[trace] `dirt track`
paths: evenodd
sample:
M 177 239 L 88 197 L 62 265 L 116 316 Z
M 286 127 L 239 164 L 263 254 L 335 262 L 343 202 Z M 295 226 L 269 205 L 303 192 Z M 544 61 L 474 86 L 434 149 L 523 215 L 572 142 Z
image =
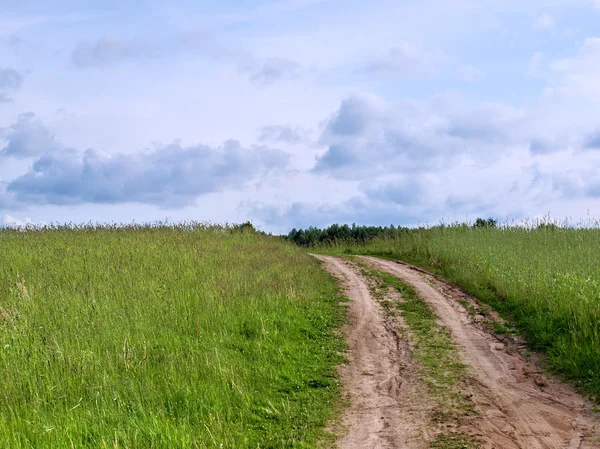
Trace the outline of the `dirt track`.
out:
M 395 330 L 396 326 L 373 299 L 359 269 L 352 264 L 337 258 L 325 256 L 314 256 L 324 262 L 325 268 L 342 282 L 346 296 L 350 299 L 349 312 L 351 323 L 347 332 L 349 363 L 340 367 L 340 373 L 346 394 L 352 405 L 346 409 L 342 421 L 344 434 L 338 442 L 339 449 L 385 449 L 411 447 L 424 447 L 421 445 L 409 445 L 410 440 L 417 437 L 425 422 L 415 413 L 411 414 L 407 408 L 401 407 L 402 398 L 412 397 L 414 393 L 410 372 L 407 368 L 410 362 L 410 351 L 408 342 L 399 339 Z
M 462 300 L 478 306 L 476 300 L 455 287 L 408 265 L 363 256 L 362 261 L 377 269 L 394 275 L 413 286 L 421 298 L 427 302 L 443 324 L 449 328 L 458 348 L 463 363 L 470 367 L 464 393 L 471 395 L 480 416 L 469 422 L 468 434 L 480 440 L 482 448 L 505 449 L 577 449 L 600 448 L 597 432 L 598 418 L 587 411 L 587 404 L 571 387 L 545 376 L 535 360 L 525 359 L 518 350 L 521 343 L 505 336 L 498 336 L 472 318 L 458 301 Z M 415 405 L 415 400 L 427 401 L 412 376 L 410 345 L 396 334 L 394 324 L 371 296 L 365 280 L 353 263 L 329 256 L 318 256 L 328 270 L 342 281 L 346 294 L 351 301 L 350 309 L 351 325 L 348 332 L 349 364 L 341 368 L 341 378 L 352 405 L 346 409 L 342 421 L 347 433 L 337 442 L 340 449 L 363 449 L 419 448 L 427 446 L 430 429 L 422 408 Z

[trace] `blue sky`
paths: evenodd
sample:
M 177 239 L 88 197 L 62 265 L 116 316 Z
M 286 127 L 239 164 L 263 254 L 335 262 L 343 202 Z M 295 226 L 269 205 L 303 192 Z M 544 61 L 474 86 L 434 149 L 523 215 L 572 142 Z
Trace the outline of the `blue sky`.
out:
M 293 227 L 322 226 L 336 222 L 407 225 L 490 216 L 512 221 L 549 215 L 574 221 L 600 213 L 600 0 L 495 1 L 473 0 L 440 1 L 232 0 L 218 2 L 0 1 L 0 224 L 67 222 L 141 222 L 167 219 L 227 222 L 252 221 L 266 231 L 286 232 Z

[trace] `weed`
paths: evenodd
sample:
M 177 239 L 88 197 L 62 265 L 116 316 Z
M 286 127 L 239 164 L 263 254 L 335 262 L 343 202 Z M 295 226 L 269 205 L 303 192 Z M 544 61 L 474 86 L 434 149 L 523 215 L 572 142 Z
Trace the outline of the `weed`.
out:
M 480 446 L 478 442 L 466 437 L 462 435 L 440 435 L 430 444 L 430 448 L 435 449 L 476 449 Z
M 474 306 L 472 304 L 465 300 L 459 300 L 458 302 L 466 309 L 469 316 L 474 317 L 476 314 L 476 310 Z
M 510 329 L 504 324 L 498 321 L 492 321 L 491 323 L 494 330 L 497 334 L 506 334 L 510 332 Z

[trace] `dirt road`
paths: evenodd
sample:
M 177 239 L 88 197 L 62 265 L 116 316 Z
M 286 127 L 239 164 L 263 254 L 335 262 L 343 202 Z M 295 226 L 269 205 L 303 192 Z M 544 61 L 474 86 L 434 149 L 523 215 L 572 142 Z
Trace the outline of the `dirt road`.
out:
M 337 444 L 340 449 L 372 449 L 417 448 L 425 447 L 422 441 L 418 443 L 419 432 L 423 432 L 426 422 L 415 409 L 400 406 L 416 395 L 416 387 L 410 367 L 410 350 L 408 341 L 399 338 L 396 332 L 397 324 L 390 319 L 371 296 L 367 285 L 356 265 L 344 260 L 327 256 L 315 256 L 323 262 L 326 269 L 340 280 L 350 302 L 349 307 L 350 324 L 347 330 L 348 352 L 348 364 L 340 367 L 340 374 L 347 399 L 352 403 L 346 410 L 342 419 L 342 436 Z
M 505 449 L 579 449 L 600 448 L 600 440 L 597 435 L 598 418 L 589 413 L 587 404 L 571 387 L 544 375 L 535 358 L 527 359 L 519 352 L 519 341 L 505 336 L 497 336 L 485 326 L 473 319 L 459 301 L 480 307 L 476 300 L 455 287 L 408 265 L 362 256 L 362 261 L 381 271 L 385 271 L 410 284 L 449 330 L 457 345 L 462 362 L 468 365 L 468 377 L 464 387 L 464 394 L 471 395 L 479 415 L 469 422 L 469 434 L 479 440 L 482 448 Z M 344 413 L 343 423 L 348 432 L 337 441 L 340 449 L 369 448 L 414 448 L 427 447 L 431 426 L 424 413 L 425 407 L 420 408 L 413 402 L 428 401 L 412 375 L 410 345 L 395 333 L 397 323 L 391 322 L 369 291 L 366 281 L 352 262 L 328 256 L 318 256 L 327 270 L 340 279 L 351 302 L 350 309 L 351 325 L 348 331 L 349 363 L 342 368 L 341 379 L 352 404 Z

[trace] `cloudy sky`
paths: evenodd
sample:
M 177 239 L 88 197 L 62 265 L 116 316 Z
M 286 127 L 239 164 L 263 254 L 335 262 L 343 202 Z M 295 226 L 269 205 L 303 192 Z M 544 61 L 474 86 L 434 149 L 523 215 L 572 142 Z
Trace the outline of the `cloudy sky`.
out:
M 575 220 L 600 216 L 600 0 L 371 0 L 297 0 L 147 1 L 0 0 L 0 223 L 179 221 L 239 222 L 250 220 L 266 231 L 286 232 L 293 227 L 324 226 L 335 222 L 406 225 L 489 216 L 510 220 L 547 215 Z

